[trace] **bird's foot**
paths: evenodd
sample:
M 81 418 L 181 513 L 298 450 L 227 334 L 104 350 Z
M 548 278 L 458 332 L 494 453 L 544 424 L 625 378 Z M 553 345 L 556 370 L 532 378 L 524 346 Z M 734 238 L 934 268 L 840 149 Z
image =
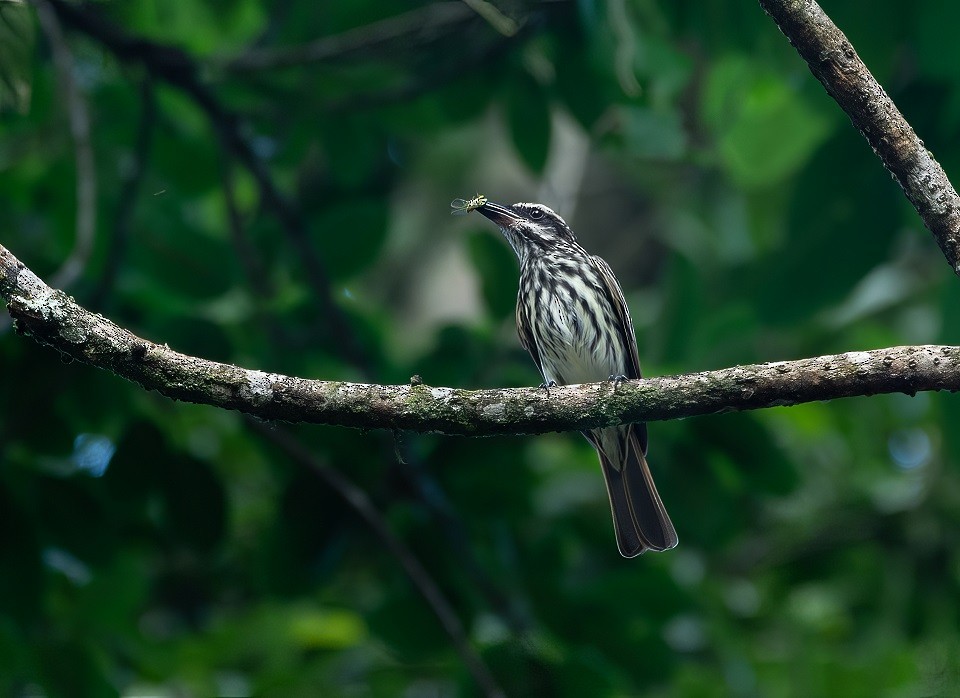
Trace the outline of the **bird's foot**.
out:
M 613 389 L 615 393 L 617 389 L 623 382 L 628 381 L 628 377 L 622 374 L 617 375 L 610 375 L 608 378 L 609 381 L 613 383 Z
M 544 390 L 546 393 L 546 395 L 549 399 L 549 389 L 557 386 L 558 385 L 555 380 L 551 380 L 540 384 L 537 388 L 537 390 Z

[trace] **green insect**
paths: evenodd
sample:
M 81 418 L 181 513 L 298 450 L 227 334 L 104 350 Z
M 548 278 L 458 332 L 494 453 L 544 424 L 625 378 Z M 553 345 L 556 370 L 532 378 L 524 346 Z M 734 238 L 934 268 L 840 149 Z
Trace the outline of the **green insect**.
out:
M 451 202 L 452 215 L 464 215 L 483 206 L 488 201 L 485 196 L 479 194 L 470 200 L 458 198 Z

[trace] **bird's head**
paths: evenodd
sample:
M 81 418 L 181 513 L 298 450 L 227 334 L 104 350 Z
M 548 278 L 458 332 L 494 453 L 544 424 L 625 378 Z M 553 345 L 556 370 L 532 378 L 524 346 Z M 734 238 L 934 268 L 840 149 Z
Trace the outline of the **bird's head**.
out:
M 555 248 L 575 243 L 575 236 L 565 221 L 549 207 L 535 203 L 518 203 L 508 206 L 486 201 L 475 209 L 497 225 L 521 261 L 531 254 L 543 253 Z

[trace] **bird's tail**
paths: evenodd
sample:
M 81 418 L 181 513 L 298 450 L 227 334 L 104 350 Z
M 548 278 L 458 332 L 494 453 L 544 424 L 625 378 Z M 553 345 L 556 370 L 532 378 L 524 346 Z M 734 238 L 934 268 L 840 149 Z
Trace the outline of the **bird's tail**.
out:
M 621 554 L 628 558 L 634 557 L 648 550 L 661 551 L 675 547 L 678 542 L 677 534 L 658 493 L 635 430 L 632 426 L 625 432 L 621 429 L 602 430 L 607 434 L 593 432 L 588 437 L 597 447 L 609 497 L 618 546 Z M 617 439 L 612 438 L 617 431 Z

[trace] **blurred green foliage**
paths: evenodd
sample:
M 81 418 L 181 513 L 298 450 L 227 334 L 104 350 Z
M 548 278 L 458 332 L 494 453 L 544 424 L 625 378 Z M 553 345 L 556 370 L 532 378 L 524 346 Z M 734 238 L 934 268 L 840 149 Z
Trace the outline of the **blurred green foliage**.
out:
M 465 387 L 533 385 L 540 381 L 513 333 L 516 263 L 490 226 L 479 217 L 449 218 L 447 201 L 480 191 L 497 201 L 542 200 L 567 218 L 587 248 L 612 262 L 631 302 L 646 373 L 653 375 L 899 344 L 960 341 L 960 288 L 920 221 L 859 136 L 756 4 L 630 0 L 502 3 L 520 30 L 507 37 L 465 5 L 362 0 L 346 3 L 184 0 L 94 4 L 125 32 L 183 48 L 304 227 L 308 253 L 198 102 L 175 86 L 66 25 L 76 80 L 91 113 L 99 221 L 92 253 L 71 292 L 82 303 L 145 337 L 208 358 L 307 377 L 405 383 L 416 372 L 429 384 Z M 793 696 L 954 696 L 960 689 L 960 403 L 950 395 L 866 398 L 650 425 L 652 466 L 682 541 L 677 550 L 627 561 L 618 557 L 595 454 L 576 434 L 475 440 L 310 427 L 293 430 L 312 453 L 362 488 L 453 606 L 474 647 L 508 695 Z M 170 402 L 102 371 L 71 363 L 6 329 L 0 343 L 0 694 L 18 696 L 475 695 L 477 687 L 428 605 L 385 545 L 340 495 L 234 413 Z M 0 225 L 5 245 L 47 279 L 74 249 L 75 149 L 48 41 L 24 5 L 0 1 Z M 952 33 L 959 9 L 949 3 L 837 2 L 826 6 L 949 173 L 960 173 L 960 75 Z M 230 59 L 248 51 L 298 47 L 332 36 L 321 57 L 280 67 L 230 68 Z M 328 293 L 353 339 L 335 328 L 320 294 Z

